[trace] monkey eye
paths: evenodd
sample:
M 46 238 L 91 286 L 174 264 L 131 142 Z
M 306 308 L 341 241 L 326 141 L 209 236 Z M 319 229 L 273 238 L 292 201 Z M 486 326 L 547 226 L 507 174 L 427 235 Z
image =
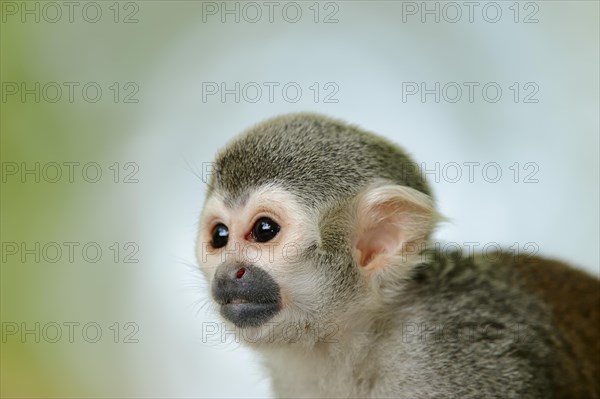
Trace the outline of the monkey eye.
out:
M 220 223 L 215 226 L 212 232 L 212 240 L 211 245 L 215 248 L 221 248 L 227 245 L 229 233 L 228 229 L 225 225 Z
M 253 227 L 252 232 L 252 237 L 255 241 L 260 242 L 268 242 L 276 236 L 280 230 L 280 226 L 270 218 L 264 217 L 258 220 Z

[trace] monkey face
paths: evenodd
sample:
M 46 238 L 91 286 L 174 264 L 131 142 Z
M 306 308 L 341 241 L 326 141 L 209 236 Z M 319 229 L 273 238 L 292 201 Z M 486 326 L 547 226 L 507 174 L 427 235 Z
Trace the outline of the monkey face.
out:
M 321 302 L 315 298 L 315 292 L 320 292 L 314 272 L 314 266 L 308 256 L 308 248 L 315 247 L 319 239 L 317 218 L 288 191 L 273 183 L 245 195 L 241 201 L 231 201 L 225 193 L 213 192 L 207 200 L 201 218 L 197 255 L 202 271 L 210 283 L 212 299 L 224 319 L 242 329 L 269 330 L 265 337 L 272 336 L 276 328 L 284 328 L 286 323 L 298 323 L 308 318 L 312 307 Z
M 298 339 L 309 345 L 335 329 L 350 329 L 360 315 L 368 315 L 385 293 L 398 292 L 396 284 L 402 284 L 420 247 L 434 227 L 437 217 L 426 182 L 415 165 L 402 149 L 374 135 L 334 120 L 311 114 L 292 114 L 267 121 L 242 134 L 217 155 L 208 185 L 208 195 L 201 219 L 197 256 L 211 288 L 212 299 L 226 321 L 245 331 L 252 331 L 253 342 L 290 342 L 289 331 L 301 332 Z

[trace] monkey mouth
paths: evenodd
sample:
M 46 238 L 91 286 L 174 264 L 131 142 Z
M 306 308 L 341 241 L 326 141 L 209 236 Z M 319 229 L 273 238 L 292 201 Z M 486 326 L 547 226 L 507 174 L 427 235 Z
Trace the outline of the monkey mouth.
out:
M 234 299 L 221 305 L 220 310 L 221 315 L 226 319 L 230 321 L 240 328 L 253 327 L 259 327 L 273 317 L 280 310 L 280 306 L 278 302 L 250 302 L 244 299 Z
M 279 297 L 266 296 L 261 298 L 256 298 L 256 295 L 248 295 L 248 296 L 238 293 L 225 293 L 225 294 L 218 296 L 214 298 L 220 306 L 237 305 L 269 305 L 273 304 L 278 305 L 279 301 Z
M 225 305 L 232 304 L 232 305 L 243 304 L 250 303 L 250 302 L 244 299 L 238 298 L 234 299 L 232 299 L 229 301 L 225 303 Z
M 217 299 L 217 302 L 220 306 L 220 312 L 223 317 L 232 322 L 237 326 L 241 328 L 246 327 L 257 327 L 264 323 L 275 315 L 280 309 L 280 302 L 278 297 L 256 295 L 256 293 L 247 296 L 240 293 L 235 293 L 238 295 L 225 295 Z
M 217 296 L 216 300 L 220 307 L 220 314 L 226 319 L 230 321 L 240 328 L 253 327 L 259 327 L 277 314 L 281 308 L 279 297 L 268 295 L 257 295 L 251 292 L 249 296 L 239 292 L 235 293 L 228 292 L 225 295 Z

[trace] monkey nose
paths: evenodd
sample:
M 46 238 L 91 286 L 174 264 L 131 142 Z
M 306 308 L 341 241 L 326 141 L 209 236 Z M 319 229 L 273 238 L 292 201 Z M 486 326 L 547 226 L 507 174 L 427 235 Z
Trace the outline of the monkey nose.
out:
M 245 273 L 246 269 L 243 267 L 241 267 L 236 273 L 236 278 L 239 279 L 243 277 Z
M 280 309 L 280 288 L 271 275 L 261 268 L 250 264 L 222 264 L 217 268 L 212 285 L 212 296 L 220 306 L 220 312 L 222 316 L 239 327 L 254 327 L 259 326 L 273 317 Z

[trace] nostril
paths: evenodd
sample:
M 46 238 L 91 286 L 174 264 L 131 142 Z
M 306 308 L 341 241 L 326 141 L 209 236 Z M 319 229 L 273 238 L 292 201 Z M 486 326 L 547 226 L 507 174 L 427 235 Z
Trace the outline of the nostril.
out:
M 241 279 L 244 275 L 246 271 L 247 270 L 243 267 L 241 268 L 237 271 L 236 276 L 237 279 Z

